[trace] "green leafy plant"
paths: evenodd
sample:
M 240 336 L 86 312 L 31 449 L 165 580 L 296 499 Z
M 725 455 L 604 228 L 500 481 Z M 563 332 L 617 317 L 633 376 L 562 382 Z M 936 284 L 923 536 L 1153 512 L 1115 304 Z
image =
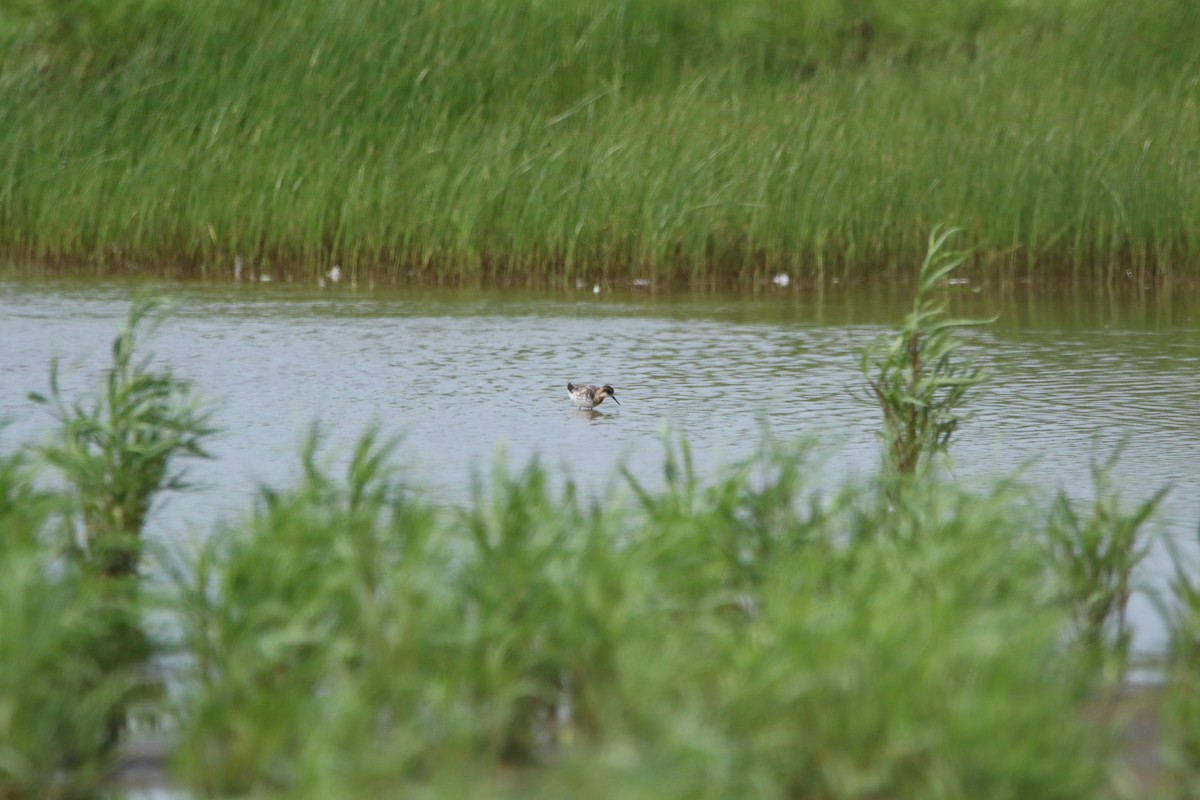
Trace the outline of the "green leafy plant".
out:
M 180 695 L 180 778 L 197 793 L 273 797 L 404 796 L 445 797 L 995 797 L 1104 797 L 1110 729 L 1085 718 L 1094 664 L 1060 643 L 1070 621 L 1011 484 L 970 494 L 950 485 L 924 481 L 891 503 L 874 484 L 851 486 L 818 503 L 811 494 L 805 452 L 772 450 L 707 479 L 695 474 L 684 441 L 668 455 L 663 488 L 631 484 L 634 497 L 613 497 L 586 509 L 572 490 L 554 492 L 550 475 L 535 464 L 516 474 L 498 468 L 459 511 L 437 509 L 390 479 L 381 447 L 365 439 L 343 479 L 317 468 L 309 449 L 298 488 L 264 493 L 252 517 L 212 538 L 184 581 L 181 630 L 196 671 Z
M 1060 493 L 1053 506 L 1046 529 L 1046 541 L 1053 563 L 1061 576 L 1067 601 L 1074 614 L 1077 641 L 1109 668 L 1111 678 L 1118 679 L 1124 675 L 1132 633 L 1126 618 L 1126 610 L 1133 591 L 1133 572 L 1150 550 L 1150 543 L 1142 528 L 1170 487 L 1163 488 L 1130 511 L 1122 510 L 1120 493 L 1114 489 L 1111 472 L 1120 454 L 1119 448 L 1103 463 L 1092 462 L 1091 470 L 1095 496 L 1089 514 L 1081 513 L 1066 495 Z
M 105 616 L 102 581 L 75 563 L 60 560 L 64 503 L 61 495 L 35 488 L 35 476 L 21 457 L 1 456 L 0 461 L 0 798 L 87 796 L 99 786 L 109 765 L 111 719 L 119 712 L 134 679 L 129 670 L 103 665 Z
M 146 297 L 133 301 L 126 323 L 112 342 L 112 361 L 99 396 L 89 401 L 68 401 L 61 391 L 57 361 L 52 364 L 49 395 L 30 394 L 32 400 L 49 406 L 60 426 L 57 439 L 41 449 L 45 458 L 59 469 L 77 494 L 83 521 L 82 555 L 110 578 L 127 578 L 135 575 L 141 553 L 140 536 L 147 513 L 155 496 L 161 491 L 183 488 L 182 474 L 172 469 L 179 457 L 207 457 L 201 442 L 215 431 L 209 424 L 209 414 L 196 399 L 189 385 L 166 369 L 158 369 L 138 353 L 141 336 L 152 331 L 164 319 L 164 302 Z
M 1200 798 L 1200 582 L 1195 565 L 1196 547 L 1188 558 L 1175 543 L 1168 541 L 1174 572 L 1169 585 L 1169 596 L 1158 599 L 1159 611 L 1166 624 L 1169 638 L 1163 700 L 1164 762 L 1176 797 L 1193 799 Z M 1199 527 L 1194 545 L 1200 545 Z
M 695 553 L 697 543 L 725 524 L 721 506 L 702 500 L 687 519 L 676 505 L 667 518 L 656 505 L 632 519 L 636 547 L 628 551 L 627 572 L 650 569 L 654 594 L 618 646 L 624 723 L 550 776 L 558 796 L 620 797 L 929 798 L 1030 796 L 1063 798 L 1104 796 L 1107 733 L 1081 716 L 1092 669 L 1075 653 L 1059 646 L 1066 615 L 1055 599 L 1041 555 L 1025 534 L 1025 516 L 1012 500 L 1012 487 L 1001 485 L 985 496 L 926 481 L 891 503 L 869 486 L 843 492 L 837 505 L 812 521 L 812 530 L 764 562 L 757 587 L 747 597 L 755 612 L 728 614 L 724 586 L 707 578 Z M 703 553 L 711 571 L 725 561 L 719 547 Z M 769 524 L 774 515 L 751 521 L 742 502 L 733 515 L 751 524 Z M 753 498 L 750 475 L 742 474 L 743 497 Z M 704 498 L 709 488 L 701 481 L 696 497 Z M 712 488 L 735 481 L 724 474 Z
M 45 459 L 63 474 L 83 528 L 65 550 L 73 567 L 90 573 L 103 586 L 91 619 L 98 634 L 92 655 L 101 674 L 129 672 L 148 660 L 154 649 L 141 621 L 139 570 L 143 550 L 141 534 L 152 501 L 162 490 L 183 488 L 182 475 L 172 467 L 181 456 L 205 457 L 201 441 L 213 432 L 208 417 L 186 383 L 166 369 L 156 368 L 139 353 L 140 335 L 163 320 L 165 305 L 146 296 L 132 302 L 127 320 L 112 343 L 113 365 L 107 370 L 101 392 L 92 400 L 67 401 L 60 386 L 57 361 L 51 365 L 50 395 L 31 394 L 32 401 L 48 405 L 59 424 L 56 438 L 39 450 Z M 113 746 L 126 722 L 125 709 L 114 708 L 109 718 L 107 744 Z M 154 687 L 146 685 L 137 696 L 149 694 Z M 126 699 L 131 703 L 137 698 L 131 693 Z
M 944 244 L 957 230 L 935 228 L 930 234 L 927 253 L 920 269 L 913 309 L 897 332 L 880 338 L 861 352 L 861 369 L 883 414 L 887 466 L 895 474 L 912 475 L 923 461 L 947 451 L 950 440 L 963 417 L 960 409 L 969 393 L 987 379 L 983 369 L 972 361 L 957 358 L 958 340 L 955 334 L 964 329 L 986 324 L 995 320 L 948 319 L 945 304 L 931 298 L 938 284 L 966 260 L 968 252 L 941 253 Z

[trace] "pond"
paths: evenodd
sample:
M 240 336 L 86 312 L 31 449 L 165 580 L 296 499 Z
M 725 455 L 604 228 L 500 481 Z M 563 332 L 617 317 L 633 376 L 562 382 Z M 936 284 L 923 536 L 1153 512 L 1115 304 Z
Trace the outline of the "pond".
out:
M 535 458 L 597 499 L 623 488 L 619 464 L 649 486 L 660 481 L 666 434 L 686 436 L 700 475 L 755 452 L 764 440 L 811 442 L 815 452 L 812 485 L 819 489 L 871 473 L 879 463 L 878 411 L 865 401 L 857 351 L 901 320 L 912 302 L 908 288 L 892 286 L 763 287 L 746 294 L 660 294 L 642 289 L 538 293 L 494 290 L 390 290 L 253 284 L 155 284 L 152 288 L 179 301 L 178 309 L 151 341 L 150 351 L 213 401 L 219 434 L 211 443 L 212 460 L 189 464 L 190 491 L 163 498 L 152 520 L 153 536 L 203 535 L 245 513 L 259 485 L 287 486 L 298 476 L 298 446 L 318 421 L 333 465 L 371 423 L 402 437 L 397 460 L 433 500 L 452 505 L 469 501 L 473 478 L 485 477 L 498 457 L 517 468 Z M 1127 285 L 1072 288 L 1022 285 L 971 287 L 951 288 L 955 315 L 1000 317 L 967 337 L 965 350 L 985 363 L 993 378 L 970 404 L 973 415 L 952 446 L 955 473 L 968 482 L 1019 472 L 1047 498 L 1060 487 L 1082 501 L 1091 495 L 1090 463 L 1125 445 L 1114 476 L 1130 504 L 1172 485 L 1152 526 L 1155 533 L 1194 543 L 1200 509 L 1200 290 L 1153 290 Z M 46 391 L 51 358 L 60 358 L 63 384 L 72 396 L 98 384 L 114 332 L 138 287 L 119 283 L 0 282 L 0 418 L 10 422 L 0 433 L 3 450 L 42 438 L 52 424 L 45 411 L 26 400 L 30 391 Z M 613 384 L 620 406 L 607 401 L 595 411 L 577 411 L 567 399 L 566 382 Z M 1145 594 L 1131 608 L 1140 651 L 1161 648 L 1162 632 Z M 1159 584 L 1170 563 L 1159 545 L 1142 578 Z

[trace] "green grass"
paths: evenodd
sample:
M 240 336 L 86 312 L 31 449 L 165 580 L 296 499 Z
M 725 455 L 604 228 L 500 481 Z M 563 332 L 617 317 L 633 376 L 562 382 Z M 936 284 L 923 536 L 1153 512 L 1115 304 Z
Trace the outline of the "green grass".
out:
M 1197 86 L 1200 11 L 1184 0 L 1110 6 L 1089 0 L 1023 4 L 1001 0 L 837 3 L 724 2 L 488 3 L 279 2 L 83 0 L 55 4 L 18 0 L 0 12 L 0 256 L 37 266 L 227 277 L 240 254 L 251 273 L 312 280 L 337 263 L 358 279 L 553 282 L 634 277 L 696 282 L 745 278 L 785 270 L 795 274 L 867 276 L 919 260 L 933 224 L 946 219 L 963 228 L 979 262 L 1008 270 L 1107 275 L 1194 274 L 1200 213 Z

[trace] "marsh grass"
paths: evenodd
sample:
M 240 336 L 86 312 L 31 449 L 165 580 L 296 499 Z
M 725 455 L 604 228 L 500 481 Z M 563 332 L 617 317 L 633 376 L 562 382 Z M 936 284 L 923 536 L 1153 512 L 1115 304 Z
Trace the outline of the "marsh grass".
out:
M 314 280 L 336 263 L 353 279 L 558 283 L 638 277 L 663 283 L 761 279 L 777 273 L 843 277 L 894 273 L 921 257 L 932 220 L 960 219 L 977 264 L 1023 272 L 1052 271 L 1146 280 L 1195 268 L 1200 194 L 1193 177 L 1200 155 L 1195 84 L 1200 17 L 1188 0 L 1161 0 L 1112 8 L 1100 2 L 838 3 L 713 2 L 507 3 L 455 0 L 414 8 L 364 0 L 246 4 L 233 0 L 76 2 L 63 6 L 20 0 L 0 14 L 0 256 L 41 266 L 228 277 L 240 255 L 248 278 Z

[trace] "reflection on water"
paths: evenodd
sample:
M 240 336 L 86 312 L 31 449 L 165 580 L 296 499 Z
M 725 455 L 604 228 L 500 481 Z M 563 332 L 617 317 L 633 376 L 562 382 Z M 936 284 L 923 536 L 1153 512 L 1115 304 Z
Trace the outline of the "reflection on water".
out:
M 863 398 L 856 350 L 906 314 L 909 294 L 901 287 L 775 293 L 756 298 L 591 293 L 539 296 L 479 292 L 316 294 L 291 288 L 169 286 L 181 309 L 153 340 L 154 353 L 218 402 L 215 423 L 224 431 L 211 447 L 215 459 L 189 469 L 197 490 L 173 498 L 156 516 L 159 531 L 210 530 L 216 521 L 243 513 L 258 484 L 284 485 L 296 478 L 298 442 L 318 420 L 336 452 L 372 422 L 402 436 L 401 458 L 415 480 L 449 503 L 468 499 L 472 477 L 488 472 L 501 444 L 510 465 L 537 457 L 596 497 L 620 485 L 617 463 L 653 486 L 661 473 L 664 429 L 686 434 L 700 474 L 753 452 L 766 435 L 778 440 L 810 439 L 826 456 L 816 486 L 830 486 L 847 474 L 868 474 L 878 462 L 877 413 Z M 1002 315 L 997 324 L 972 333 L 968 344 L 994 374 L 953 448 L 957 472 L 967 480 L 1024 467 L 1028 482 L 1084 498 L 1090 491 L 1089 462 L 1126 443 L 1117 474 L 1129 500 L 1144 498 L 1167 482 L 1173 485 L 1159 519 L 1171 535 L 1191 537 L 1200 521 L 1200 319 L 1196 293 L 1125 298 L 1104 289 L 1094 294 L 964 292 L 955 296 L 954 310 L 965 315 Z M 0 435 L 4 449 L 42 435 L 50 420 L 25 399 L 28 392 L 45 390 L 50 359 L 60 356 L 67 393 L 95 384 L 131 292 L 124 288 L 0 284 L 0 415 L 13 421 Z M 567 399 L 566 382 L 614 384 L 623 403 L 580 412 Z

